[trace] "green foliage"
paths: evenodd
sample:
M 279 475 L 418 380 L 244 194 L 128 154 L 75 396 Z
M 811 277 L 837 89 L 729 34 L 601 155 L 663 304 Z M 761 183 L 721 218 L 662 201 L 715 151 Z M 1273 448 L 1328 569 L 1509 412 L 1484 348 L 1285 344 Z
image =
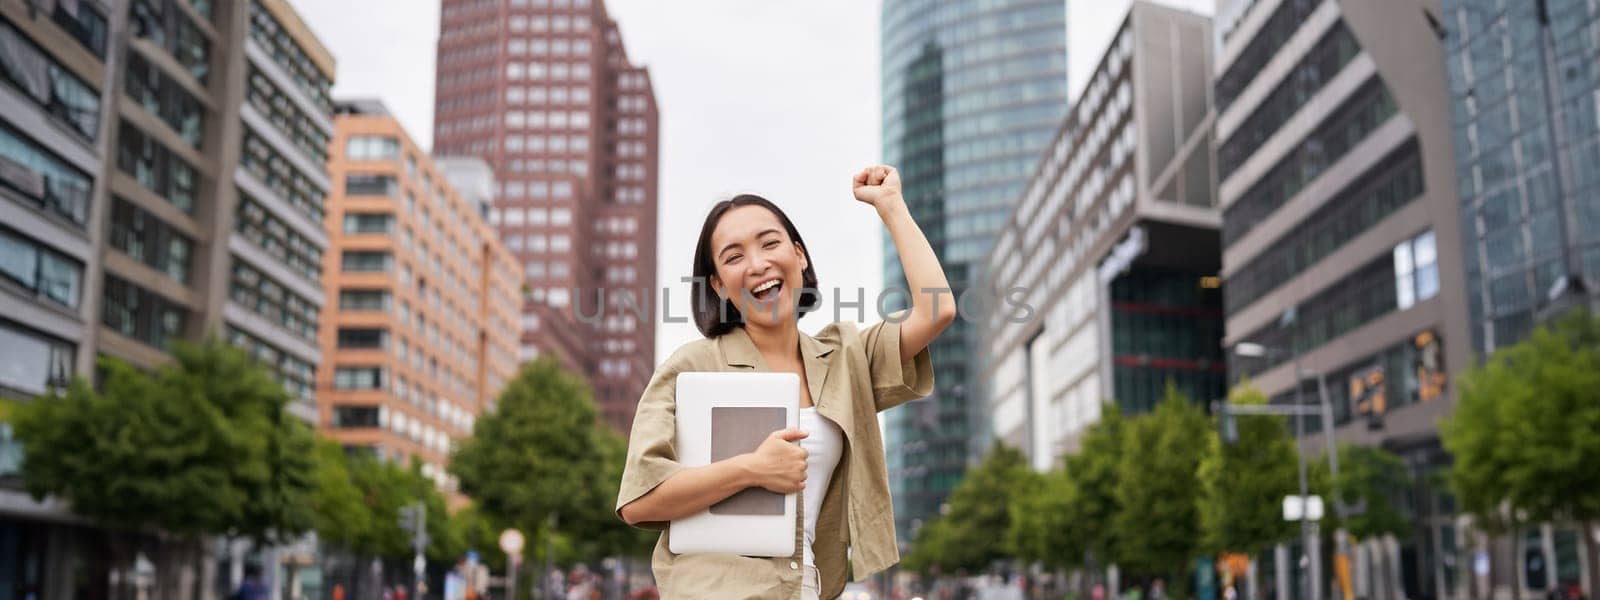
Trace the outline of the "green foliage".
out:
M 1010 528 L 1011 508 L 1014 499 L 1036 481 L 1027 460 L 1018 450 L 997 442 L 978 466 L 969 469 L 948 498 L 948 512 L 923 527 L 913 550 L 906 560 L 907 569 L 926 571 L 935 567 L 944 572 L 961 570 L 978 571 L 1012 554 L 1006 534 Z
M 597 421 L 590 390 L 580 377 L 563 371 L 555 360 L 547 357 L 524 366 L 499 397 L 496 408 L 477 420 L 473 436 L 458 448 L 449 469 L 460 480 L 462 492 L 474 498 L 481 513 L 495 523 L 515 527 L 528 534 L 528 552 L 543 552 L 549 532 L 549 518 L 555 515 L 557 555 L 568 560 L 587 559 L 613 554 L 643 554 L 649 548 L 647 536 L 629 530 L 612 512 L 625 453 L 625 442 Z
M 1262 547 L 1295 536 L 1296 526 L 1281 519 L 1281 501 L 1284 496 L 1298 493 L 1298 462 L 1297 449 L 1283 417 L 1257 416 L 1236 417 L 1238 442 L 1224 445 L 1218 435 L 1206 435 L 1209 450 L 1199 466 L 1200 494 L 1198 499 L 1200 520 L 1206 549 L 1212 551 L 1254 552 Z M 1246 381 L 1230 392 L 1229 403 L 1243 405 L 1260 405 L 1268 403 L 1266 397 Z
M 313 460 L 314 438 L 309 426 L 287 413 L 288 392 L 243 352 L 213 340 L 202 345 L 174 344 L 174 362 L 147 374 L 115 359 L 100 360 L 105 387 L 99 392 L 82 380 L 74 381 L 63 394 L 50 394 L 18 408 L 12 418 L 28 457 L 22 468 L 24 485 L 36 498 L 54 494 L 70 502 L 74 511 L 109 529 L 142 531 L 154 529 L 190 539 L 208 535 L 233 535 L 271 541 L 293 537 L 313 527 L 312 498 L 318 475 Z
M 1591 492 L 1600 486 L 1600 427 L 1600 319 L 1580 310 L 1560 319 L 1553 327 L 1541 327 L 1526 340 L 1496 352 L 1485 364 L 1473 366 L 1461 379 L 1461 395 L 1454 412 L 1441 426 L 1441 440 L 1456 460 L 1449 480 L 1465 511 L 1477 517 L 1479 526 L 1501 532 L 1512 526 L 1502 505 L 1533 521 L 1568 519 L 1589 522 L 1600 518 L 1600 497 Z
M 1017 557 L 1029 562 L 1037 562 L 1049 568 L 1061 568 L 1074 565 L 1083 557 L 1085 544 L 1082 537 L 1072 533 L 1081 517 L 1076 514 L 1078 492 L 1076 483 L 1065 469 L 1057 469 L 1045 474 L 1028 473 L 1023 481 L 1017 482 L 1017 490 L 1010 507 L 1010 522 L 1006 541 Z
M 1340 473 L 1338 478 L 1330 478 L 1325 456 L 1312 463 L 1312 479 L 1320 490 L 1333 490 L 1329 495 L 1324 525 L 1331 528 L 1341 526 L 1334 512 L 1333 500 L 1337 498 L 1354 511 L 1341 525 L 1358 539 L 1384 534 L 1403 536 L 1412 530 L 1410 522 L 1397 500 L 1397 495 L 1413 485 L 1409 469 L 1401 457 L 1382 448 L 1342 443 L 1338 448 Z
M 1113 555 L 1114 537 L 1110 525 L 1118 507 L 1115 495 L 1118 465 L 1125 420 L 1114 405 L 1103 406 L 1101 419 L 1086 431 L 1078 453 L 1065 457 L 1062 467 L 1040 476 L 1036 482 L 1023 485 L 1012 505 L 1012 520 L 1008 539 L 1019 558 L 1036 561 L 1049 568 L 1067 568 L 1094 563 L 1102 566 Z
M 1152 413 L 1131 420 L 1123 436 L 1115 497 L 1119 506 L 1127 508 L 1116 513 L 1112 521 L 1116 544 L 1117 563 L 1128 573 L 1135 576 L 1164 576 L 1176 586 L 1182 582 L 1190 561 L 1200 550 L 1201 533 L 1195 491 L 1201 488 L 1196 471 L 1210 448 L 1208 438 L 1213 436 L 1206 415 L 1169 383 L 1165 398 Z

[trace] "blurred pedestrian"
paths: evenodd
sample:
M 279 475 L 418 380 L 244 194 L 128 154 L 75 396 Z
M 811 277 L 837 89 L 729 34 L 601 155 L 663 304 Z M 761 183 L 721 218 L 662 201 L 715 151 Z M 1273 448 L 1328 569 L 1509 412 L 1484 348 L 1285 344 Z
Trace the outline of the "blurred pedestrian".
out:
M 257 565 L 250 564 L 245 567 L 245 575 L 238 588 L 230 598 L 234 600 L 268 600 L 271 592 L 261 580 L 261 568 Z
M 1165 597 L 1164 582 L 1161 578 L 1155 578 L 1151 584 L 1150 592 L 1149 596 L 1150 600 L 1164 600 Z

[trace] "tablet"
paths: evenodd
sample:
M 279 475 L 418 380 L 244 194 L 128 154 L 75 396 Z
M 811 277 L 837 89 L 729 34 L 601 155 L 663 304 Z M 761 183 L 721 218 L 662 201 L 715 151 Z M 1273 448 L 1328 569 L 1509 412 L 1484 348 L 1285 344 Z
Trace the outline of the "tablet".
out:
M 774 431 L 798 426 L 799 377 L 790 373 L 692 372 L 676 376 L 676 443 L 679 463 L 686 467 L 698 467 L 753 451 Z M 670 521 L 669 550 L 674 553 L 720 553 L 767 557 L 793 556 L 795 552 L 796 502 L 798 494 L 779 494 L 757 487 L 745 489 L 692 516 Z

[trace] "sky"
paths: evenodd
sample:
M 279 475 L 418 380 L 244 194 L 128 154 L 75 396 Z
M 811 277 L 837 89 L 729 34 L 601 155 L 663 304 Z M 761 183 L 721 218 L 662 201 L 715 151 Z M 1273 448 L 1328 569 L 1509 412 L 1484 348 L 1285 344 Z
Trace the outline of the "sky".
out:
M 687 286 L 678 280 L 689 273 L 695 239 L 707 209 L 717 201 L 745 192 L 757 193 L 781 205 L 806 240 L 823 289 L 841 287 L 845 301 L 853 301 L 858 287 L 869 300 L 881 291 L 881 223 L 871 208 L 852 199 L 848 180 L 853 173 L 881 157 L 878 34 L 880 0 L 604 0 L 618 24 L 631 62 L 649 67 L 661 118 L 659 179 L 658 286 L 672 287 L 673 316 L 686 315 Z M 336 58 L 335 98 L 381 98 L 421 147 L 431 147 L 434 58 L 439 18 L 439 0 L 289 0 Z M 1132 0 L 1068 0 L 1068 90 L 1075 99 L 1124 16 Z M 700 335 L 690 323 L 657 323 L 657 361 Z M 802 329 L 812 333 L 833 320 L 829 306 L 800 322 Z M 1162 0 L 1166 3 L 1209 15 L 1214 0 Z M 855 320 L 854 310 L 841 314 L 843 320 Z

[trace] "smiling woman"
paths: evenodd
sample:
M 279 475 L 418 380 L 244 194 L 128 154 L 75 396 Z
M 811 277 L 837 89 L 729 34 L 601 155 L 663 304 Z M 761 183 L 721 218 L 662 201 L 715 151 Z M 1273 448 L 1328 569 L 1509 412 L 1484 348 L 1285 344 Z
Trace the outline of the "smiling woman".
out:
M 894 241 L 913 296 L 910 312 L 861 329 L 848 322 L 830 324 L 813 337 L 798 331 L 797 319 L 818 307 L 817 278 L 808 249 L 791 221 L 778 206 L 759 196 L 745 194 L 717 204 L 708 214 L 697 242 L 693 270 L 697 283 L 692 303 L 696 324 L 705 338 L 683 345 L 656 370 L 637 407 L 616 513 L 633 526 L 664 530 L 653 556 L 653 569 L 663 597 L 833 598 L 843 591 L 847 569 L 860 579 L 898 562 L 883 445 L 875 414 L 932 392 L 934 375 L 927 346 L 956 318 L 954 302 L 936 302 L 937 290 L 948 291 L 948 282 L 931 247 L 905 207 L 896 170 L 879 164 L 857 172 L 851 181 L 856 199 L 875 208 Z M 676 452 L 676 380 L 681 372 L 791 372 L 799 377 L 800 428 L 768 432 L 763 442 L 751 452 L 699 467 L 684 468 Z M 744 489 L 757 487 L 781 494 L 800 493 L 801 509 L 795 524 L 796 551 L 790 556 L 767 558 L 719 554 L 675 554 L 669 550 L 670 521 L 696 514 Z

